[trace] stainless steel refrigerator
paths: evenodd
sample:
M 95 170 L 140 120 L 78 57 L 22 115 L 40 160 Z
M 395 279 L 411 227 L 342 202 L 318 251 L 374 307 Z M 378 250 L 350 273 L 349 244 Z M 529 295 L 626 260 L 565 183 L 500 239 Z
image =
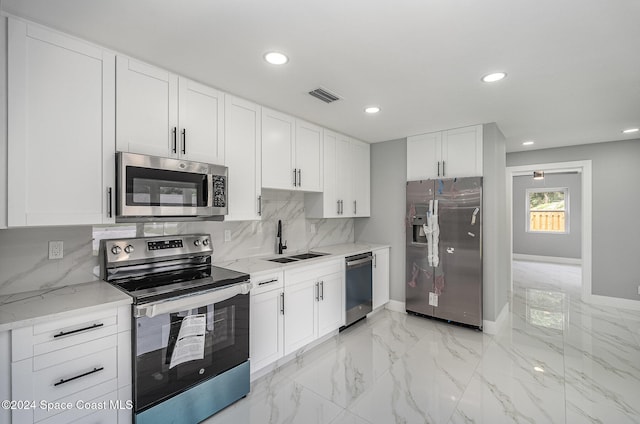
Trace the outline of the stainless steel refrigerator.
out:
M 415 181 L 407 181 L 406 224 L 406 311 L 482 328 L 482 177 L 468 177 Z

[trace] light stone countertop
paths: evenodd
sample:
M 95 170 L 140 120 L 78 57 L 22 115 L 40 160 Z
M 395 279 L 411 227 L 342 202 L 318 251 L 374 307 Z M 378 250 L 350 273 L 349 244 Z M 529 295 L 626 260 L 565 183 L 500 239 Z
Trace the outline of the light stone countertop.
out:
M 349 243 L 318 247 L 310 250 L 311 252 L 326 253 L 327 255 L 316 258 L 309 259 L 286 263 L 271 262 L 268 259 L 280 257 L 285 257 L 306 252 L 287 252 L 281 255 L 274 254 L 272 255 L 244 258 L 214 263 L 217 266 L 234 270 L 240 272 L 251 274 L 255 274 L 290 269 L 319 263 L 329 260 L 371 251 L 377 249 L 390 247 L 389 245 L 360 242 L 358 243 Z
M 132 298 L 123 292 L 103 281 L 96 281 L 54 288 L 0 296 L 0 331 L 5 331 L 27 326 L 55 319 L 70 317 L 82 313 L 86 313 L 106 308 L 115 307 L 132 303 Z
M 62 318 L 111 307 L 115 307 L 132 303 L 132 298 L 118 289 L 103 281 L 95 281 L 86 283 L 47 289 L 0 296 L 0 331 L 5 331 L 36 324 L 50 320 Z M 320 263 L 329 260 L 389 247 L 389 245 L 369 243 L 348 243 L 314 248 L 312 252 L 326 253 L 326 256 L 283 264 L 267 261 L 271 258 L 289 256 L 304 252 L 287 252 L 282 255 L 271 255 L 238 259 L 214 263 L 217 266 L 251 274 L 283 270 Z

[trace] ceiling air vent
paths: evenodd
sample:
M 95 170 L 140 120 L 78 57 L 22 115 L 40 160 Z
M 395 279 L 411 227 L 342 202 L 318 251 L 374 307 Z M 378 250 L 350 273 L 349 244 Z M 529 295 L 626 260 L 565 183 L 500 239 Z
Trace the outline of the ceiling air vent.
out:
M 318 88 L 309 92 L 310 95 L 319 99 L 326 103 L 330 103 L 336 101 L 340 99 L 340 96 L 337 95 L 328 91 L 328 90 L 322 88 Z

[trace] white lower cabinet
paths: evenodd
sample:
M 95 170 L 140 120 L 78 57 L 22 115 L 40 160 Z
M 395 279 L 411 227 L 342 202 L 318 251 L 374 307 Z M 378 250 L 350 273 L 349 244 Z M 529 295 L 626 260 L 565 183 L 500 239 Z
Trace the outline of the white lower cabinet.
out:
M 340 327 L 344 322 L 344 277 L 343 260 L 337 260 L 316 265 L 312 265 L 285 271 L 284 308 L 284 329 L 285 333 L 284 344 L 284 354 L 287 355 Z
M 282 357 L 284 353 L 283 339 L 284 333 L 284 326 L 283 303 L 284 289 L 282 272 L 252 275 L 250 276 L 254 287 L 251 292 L 250 315 L 250 356 L 251 372 L 258 370 Z
M 336 330 L 344 324 L 344 277 L 343 260 L 339 259 L 278 272 L 252 275 L 253 288 L 251 292 L 250 352 L 252 373 Z
M 12 423 L 104 423 L 131 422 L 131 411 L 127 402 L 131 400 L 131 358 L 130 305 L 113 308 L 11 330 L 11 370 L 10 399 L 16 401 L 33 400 L 33 407 L 11 410 Z
M 384 305 L 389 302 L 389 248 L 382 248 L 372 251 L 373 257 L 373 308 L 374 310 Z

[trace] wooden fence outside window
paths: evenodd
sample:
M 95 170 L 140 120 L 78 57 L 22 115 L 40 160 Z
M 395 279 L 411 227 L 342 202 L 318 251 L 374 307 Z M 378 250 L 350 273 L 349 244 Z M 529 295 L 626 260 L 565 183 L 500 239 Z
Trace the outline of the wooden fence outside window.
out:
M 532 231 L 557 232 L 566 232 L 565 221 L 565 211 L 530 211 L 530 223 L 529 230 Z

